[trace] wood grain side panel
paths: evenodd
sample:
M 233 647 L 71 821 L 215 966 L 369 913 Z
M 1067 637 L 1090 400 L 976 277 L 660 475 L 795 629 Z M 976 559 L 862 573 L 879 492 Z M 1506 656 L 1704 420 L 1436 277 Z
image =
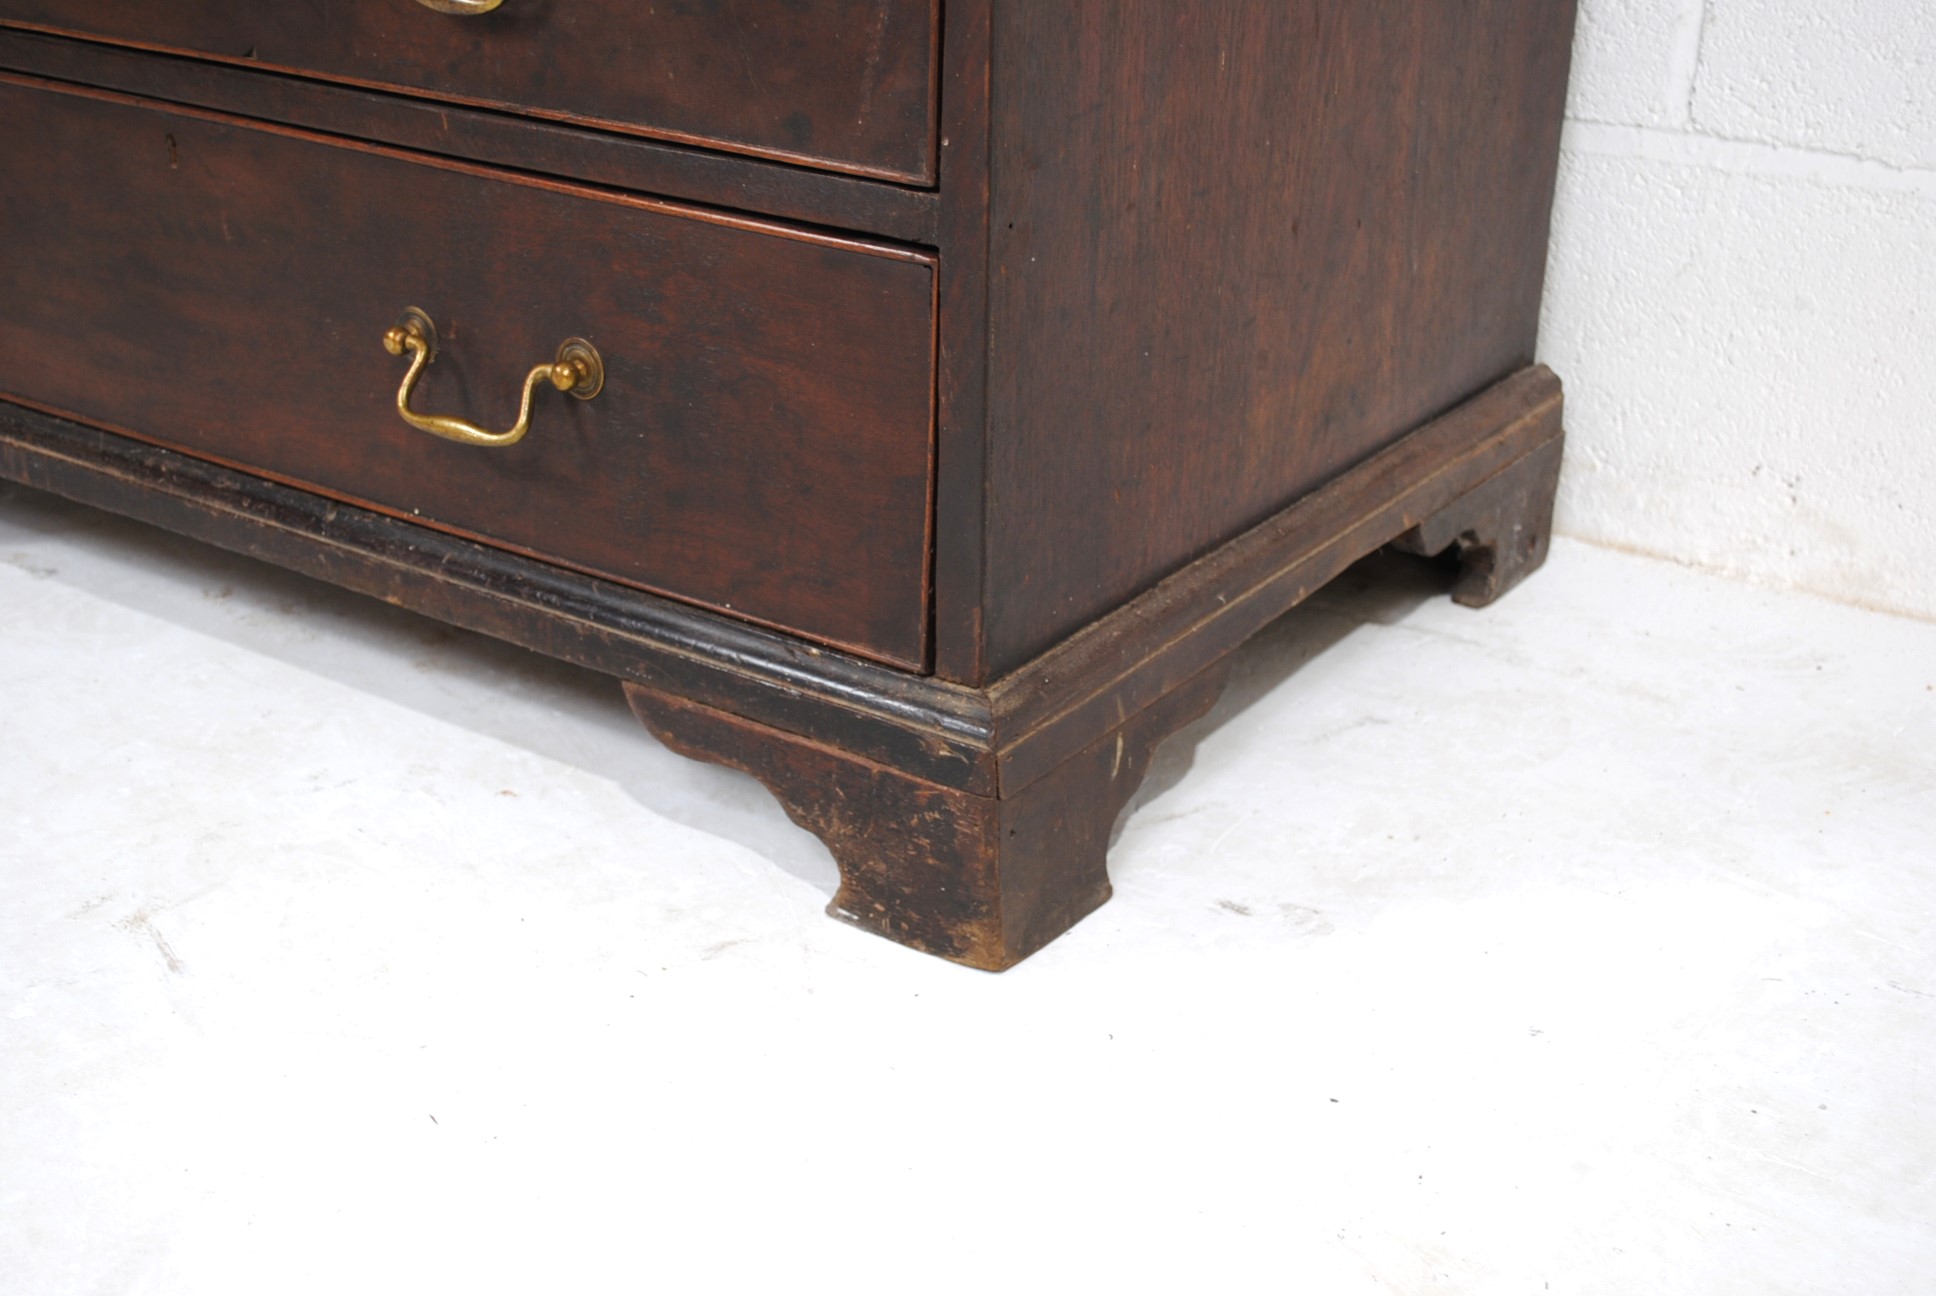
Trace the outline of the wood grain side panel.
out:
M 0 391 L 144 438 L 915 668 L 925 665 L 932 441 L 933 274 L 920 256 L 218 118 L 0 77 Z M 405 426 L 392 407 L 405 364 L 381 348 L 382 331 L 410 304 L 428 310 L 442 330 L 443 352 L 421 380 L 416 407 L 507 427 L 523 375 L 572 334 L 591 339 L 608 367 L 605 391 L 588 403 L 540 390 L 530 436 L 514 447 L 487 450 L 443 441 Z
M 1514 539 L 1497 583 L 1479 578 L 1491 598 L 1544 559 L 1563 430 L 1563 397 L 1558 379 L 1541 365 L 1517 373 L 1393 444 L 1156 585 L 987 688 L 998 736 L 1003 794 L 1027 785 L 1097 733 L 1163 695 L 1342 573 L 1353 562 L 1394 539 L 1442 549 L 1476 526 L 1475 546 L 1498 552 L 1505 531 Z
M 1459 401 L 1532 360 L 1573 19 L 1572 0 L 1413 0 L 1376 4 L 1315 0 L 1246 5 L 1071 0 L 997 6 L 993 36 L 987 673 L 998 675 Z
M 628 0 L 517 0 L 485 15 L 439 14 L 407 0 L 343 0 L 330 4 L 249 0 L 0 0 L 0 23 L 157 49 L 552 117 L 919 184 L 932 182 L 938 0 L 730 0 L 649 4 Z

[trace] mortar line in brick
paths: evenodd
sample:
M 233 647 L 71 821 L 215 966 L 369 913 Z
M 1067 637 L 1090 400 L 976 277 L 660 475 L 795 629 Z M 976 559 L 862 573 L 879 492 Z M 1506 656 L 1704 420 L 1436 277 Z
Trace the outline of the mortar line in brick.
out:
M 1665 98 L 1679 113 L 1682 125 L 1692 127 L 1694 120 L 1694 103 L 1705 33 L 1710 17 L 1711 0 L 1681 0 L 1680 12 L 1676 19 L 1669 59 L 1669 72 Z
M 1909 193 L 1936 199 L 1936 169 L 1909 167 L 1835 151 L 1730 138 L 1697 131 L 1681 131 L 1569 117 L 1562 140 L 1563 150 L 1599 156 L 1630 157 L 1705 168 L 1731 174 L 1793 180 L 1842 188 Z

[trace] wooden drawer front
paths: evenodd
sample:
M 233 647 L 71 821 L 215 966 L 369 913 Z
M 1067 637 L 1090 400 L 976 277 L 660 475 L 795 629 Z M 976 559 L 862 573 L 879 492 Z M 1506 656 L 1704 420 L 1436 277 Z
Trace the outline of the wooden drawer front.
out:
M 925 661 L 932 431 L 933 268 L 927 257 L 112 96 L 0 75 L 0 393 L 153 441 L 901 664 Z M 435 319 L 443 347 L 420 381 L 414 408 L 508 428 L 524 376 L 574 334 L 595 344 L 607 368 L 603 392 L 586 402 L 539 385 L 529 436 L 513 447 L 485 448 L 442 440 L 405 425 L 393 406 L 407 362 L 384 352 L 382 334 L 411 305 Z
M 922 184 L 932 182 L 938 0 L 660 0 L 506 0 L 494 12 L 465 16 L 435 12 L 414 0 L 0 0 L 0 22 L 521 111 L 860 174 Z

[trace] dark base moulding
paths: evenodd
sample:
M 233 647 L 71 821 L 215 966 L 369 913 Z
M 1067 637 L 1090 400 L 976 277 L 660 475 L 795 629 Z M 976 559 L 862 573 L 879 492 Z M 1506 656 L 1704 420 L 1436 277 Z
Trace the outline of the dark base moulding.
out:
M 1457 558 L 1456 600 L 1481 607 L 1505 593 L 1544 561 L 1563 440 L 1560 384 L 1548 369 L 1532 365 L 1483 391 L 982 688 L 906 673 L 689 607 L 13 404 L 0 403 L 0 476 L 165 527 L 615 676 L 641 720 L 675 751 L 748 771 L 771 789 L 793 819 L 826 842 L 841 868 L 833 915 L 912 947 L 977 968 L 1002 970 L 1041 948 L 1109 898 L 1105 853 L 1112 824 L 1143 778 L 1156 745 L 1213 705 L 1234 649 L 1358 559 L 1386 545 Z

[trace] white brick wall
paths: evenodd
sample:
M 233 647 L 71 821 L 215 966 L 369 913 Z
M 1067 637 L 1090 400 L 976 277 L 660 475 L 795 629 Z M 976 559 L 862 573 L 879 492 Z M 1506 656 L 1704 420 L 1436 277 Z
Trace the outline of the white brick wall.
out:
M 1936 0 L 1582 0 L 1540 350 L 1568 384 L 1569 457 L 1557 526 L 1563 533 L 1892 611 L 1936 619 Z

